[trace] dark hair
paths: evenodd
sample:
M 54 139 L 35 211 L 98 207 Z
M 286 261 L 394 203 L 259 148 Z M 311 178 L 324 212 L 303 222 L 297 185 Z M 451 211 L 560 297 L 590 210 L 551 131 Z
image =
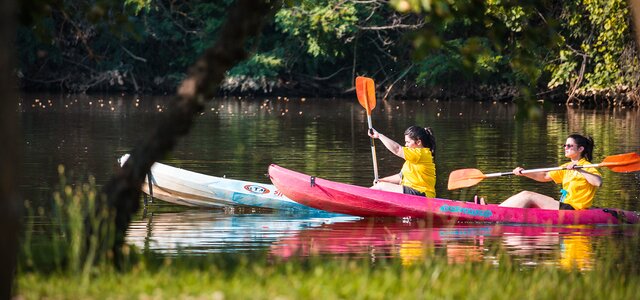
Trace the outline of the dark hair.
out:
M 405 135 L 414 140 L 420 140 L 423 146 L 429 148 L 435 158 L 436 153 L 436 140 L 433 131 L 430 127 L 423 128 L 418 126 L 413 125 L 405 130 L 404 135 Z
M 570 135 L 569 134 L 568 138 L 572 138 L 576 143 L 578 147 L 582 146 L 584 149 L 582 153 L 581 152 L 581 157 L 583 157 L 590 161 L 592 160 L 592 155 L 594 147 L 594 142 L 592 137 L 588 136 L 584 136 L 580 134 L 574 133 Z

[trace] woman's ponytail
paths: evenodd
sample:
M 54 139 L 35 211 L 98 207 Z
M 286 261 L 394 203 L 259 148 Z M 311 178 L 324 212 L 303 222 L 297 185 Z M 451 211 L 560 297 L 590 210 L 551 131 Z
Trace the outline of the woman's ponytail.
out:
M 436 140 L 431 127 L 423 128 L 415 125 L 408 127 L 404 134 L 410 138 L 414 140 L 420 140 L 423 146 L 430 149 L 434 158 L 436 153 Z
M 424 128 L 424 129 L 427 135 L 426 136 L 426 141 L 423 141 L 423 142 L 425 146 L 426 147 L 430 148 L 433 156 L 435 157 L 436 151 L 436 139 L 434 134 L 433 133 L 433 129 L 430 127 L 429 127 Z
M 580 146 L 584 149 L 580 157 L 584 157 L 587 161 L 592 161 L 593 155 L 593 150 L 595 145 L 594 142 L 593 138 L 589 136 L 584 136 L 580 134 L 575 133 L 568 136 L 571 138 L 575 141 L 579 148 Z

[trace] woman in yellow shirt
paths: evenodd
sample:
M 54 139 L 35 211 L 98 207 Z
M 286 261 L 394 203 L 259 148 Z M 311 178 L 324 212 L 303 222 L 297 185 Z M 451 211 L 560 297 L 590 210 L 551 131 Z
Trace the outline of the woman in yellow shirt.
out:
M 431 128 L 424 128 L 417 126 L 411 126 L 404 132 L 405 138 L 405 146 L 403 147 L 394 141 L 373 129 L 371 129 L 368 133 L 371 138 L 380 139 L 387 149 L 396 155 L 406 160 L 400 173 L 379 179 L 372 188 L 400 193 L 418 195 L 434 198 L 436 196 L 435 189 L 436 174 L 434 161 L 436 145 L 435 137 Z
M 598 187 L 602 186 L 602 181 L 601 174 L 594 168 L 574 168 L 575 166 L 590 164 L 594 143 L 592 138 L 583 136 L 578 134 L 571 134 L 567 139 L 563 147 L 565 154 L 571 161 L 562 165 L 566 169 L 554 171 L 535 173 L 522 174 L 523 168 L 519 166 L 512 171 L 516 176 L 524 176 L 540 182 L 546 182 L 553 181 L 558 184 L 562 184 L 561 196 L 559 201 L 551 197 L 537 193 L 528 191 L 523 191 L 509 198 L 500 204 L 501 206 L 512 207 L 536 207 L 546 209 L 574 210 L 587 209 L 592 205 L 593 198 Z

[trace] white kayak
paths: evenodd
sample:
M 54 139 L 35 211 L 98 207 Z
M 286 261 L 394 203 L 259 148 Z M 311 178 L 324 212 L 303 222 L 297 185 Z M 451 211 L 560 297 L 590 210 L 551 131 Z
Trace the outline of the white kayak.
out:
M 169 203 L 193 207 L 210 208 L 242 207 L 267 208 L 277 210 L 317 210 L 291 200 L 278 191 L 274 185 L 224 178 L 198 173 L 156 162 L 151 169 L 150 175 L 152 184 L 151 189 L 153 197 Z M 141 188 L 144 193 L 150 195 L 148 180 L 147 179 Z M 118 160 L 121 166 L 125 163 L 130 154 L 125 154 Z

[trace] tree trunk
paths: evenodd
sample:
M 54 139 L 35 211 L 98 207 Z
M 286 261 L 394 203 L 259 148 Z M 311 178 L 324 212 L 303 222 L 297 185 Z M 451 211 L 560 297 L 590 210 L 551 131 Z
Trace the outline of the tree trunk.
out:
M 248 53 L 245 50 L 248 39 L 258 35 L 262 27 L 263 21 L 277 9 L 280 1 L 267 1 L 238 0 L 228 13 L 227 18 L 216 41 L 215 45 L 207 50 L 190 69 L 187 78 L 181 83 L 176 97 L 170 106 L 167 117 L 159 123 L 147 140 L 138 145 L 131 151 L 131 155 L 121 170 L 116 174 L 104 188 L 109 207 L 115 210 L 115 217 L 116 229 L 113 250 L 116 260 L 116 264 L 120 263 L 120 255 L 126 231 L 132 216 L 139 208 L 140 188 L 153 163 L 168 153 L 175 145 L 178 138 L 188 133 L 194 119 L 204 108 L 205 103 L 213 98 L 227 70 L 248 57 Z
M 18 97 L 16 91 L 17 86 L 14 76 L 14 66 L 15 28 L 16 2 L 11 0 L 0 1 L 0 40 L 6 42 L 5 47 L 0 53 L 0 140 L 4 144 L 0 148 L 0 262 L 0 299 L 10 299 L 16 267 L 17 254 L 23 205 L 18 190 L 18 182 L 20 166 L 21 131 L 18 119 Z

